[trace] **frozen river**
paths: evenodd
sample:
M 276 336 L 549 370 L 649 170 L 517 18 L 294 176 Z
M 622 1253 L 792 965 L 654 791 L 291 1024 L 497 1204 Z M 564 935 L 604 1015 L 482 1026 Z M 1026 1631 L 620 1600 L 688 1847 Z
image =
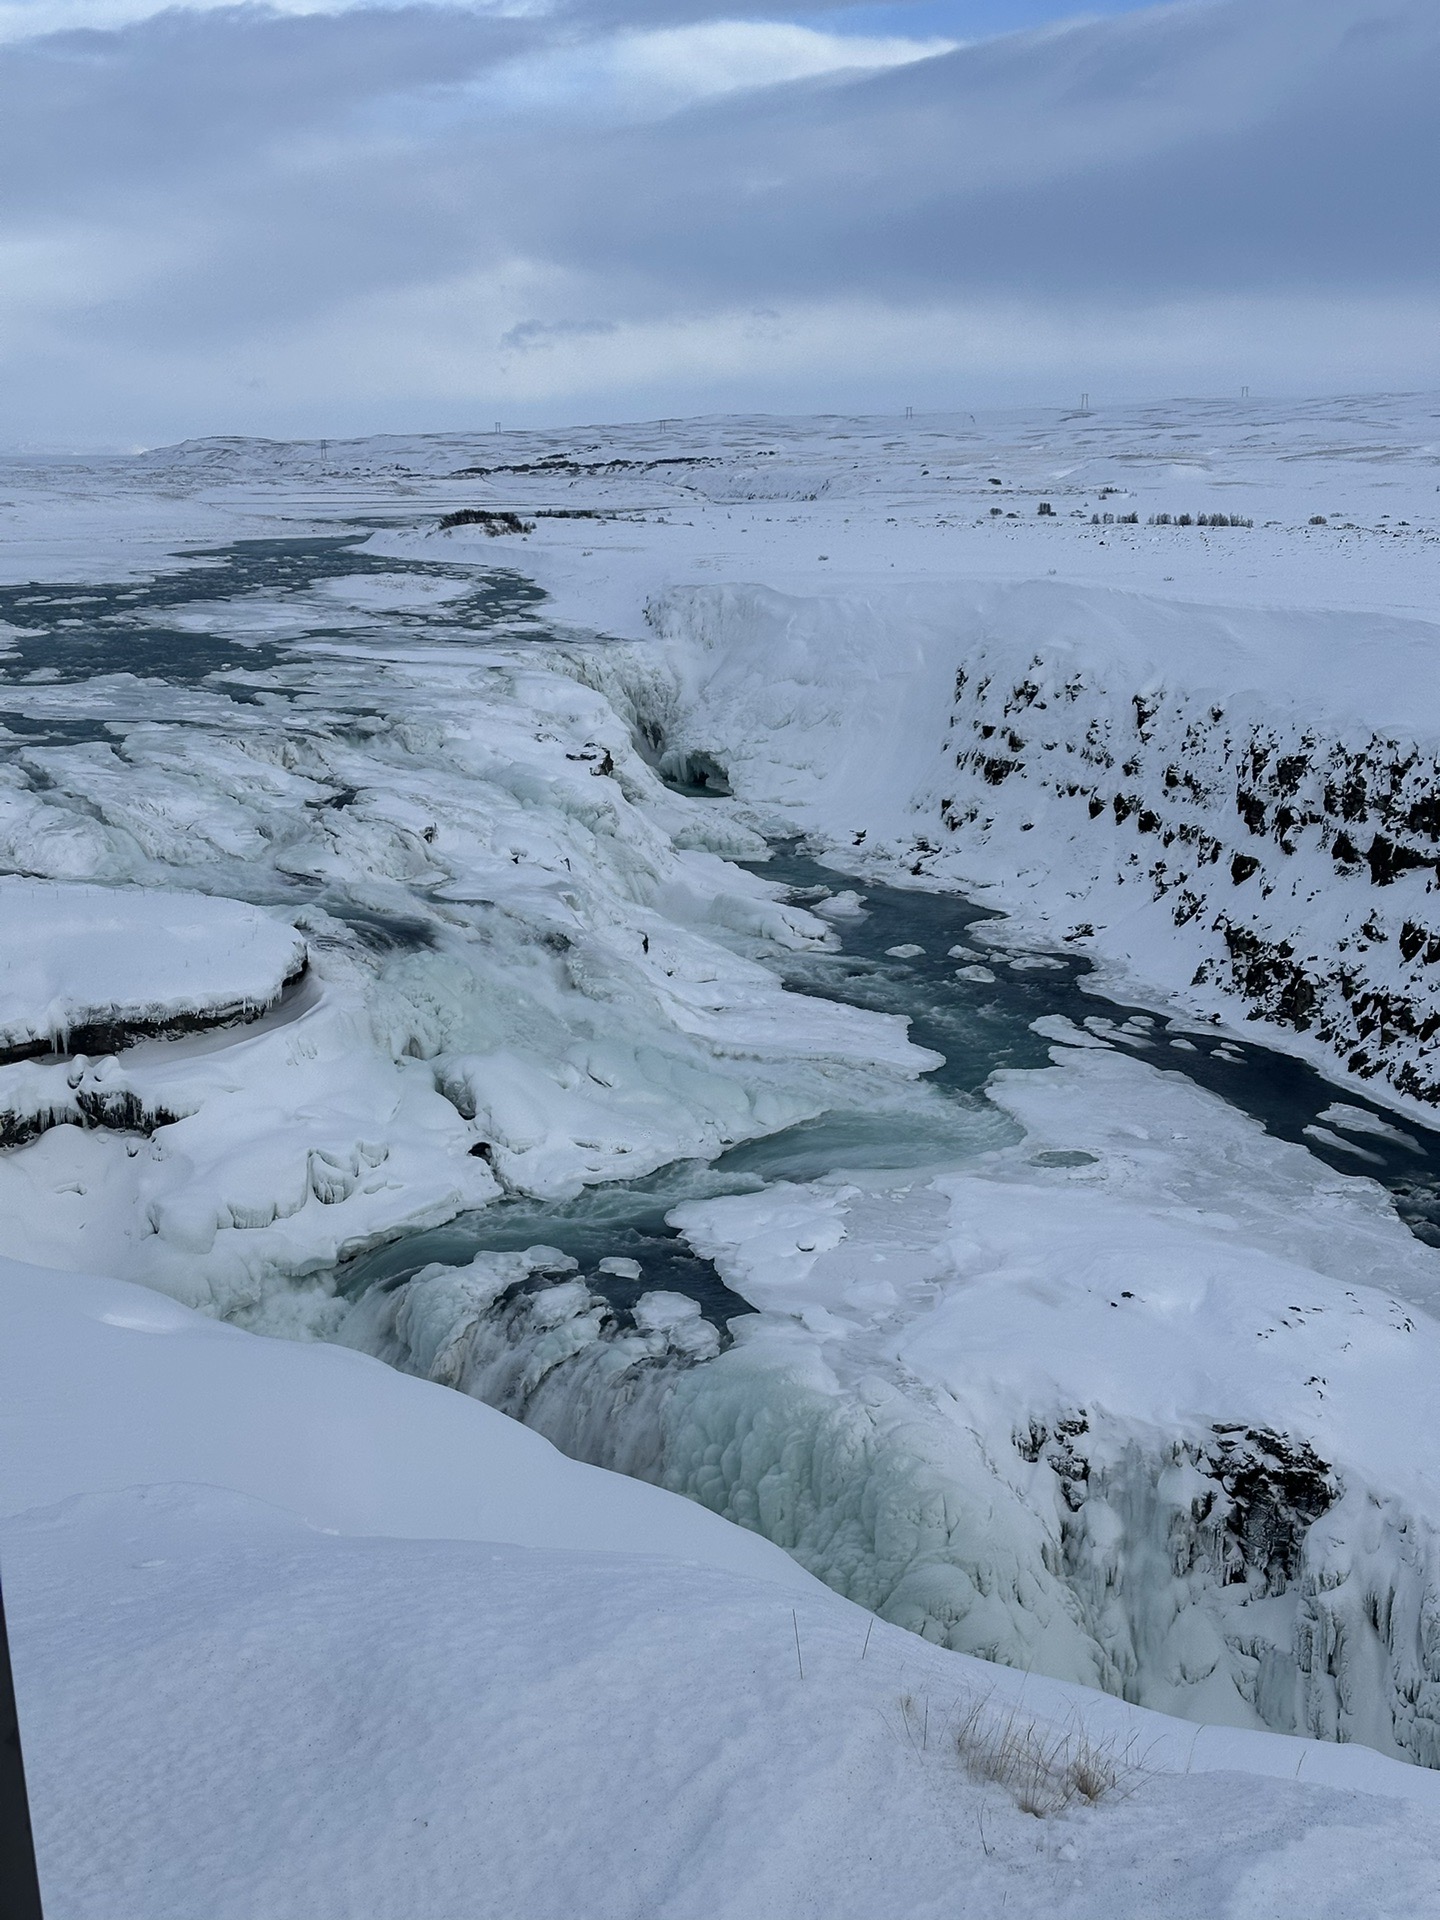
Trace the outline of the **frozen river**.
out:
M 996 1144 L 999 1118 L 984 1102 L 984 1085 L 996 1069 L 1045 1068 L 1062 1027 L 1038 1032 L 1036 1022 L 1067 1022 L 1079 1043 L 1125 1050 L 1195 1082 L 1343 1174 L 1363 1174 L 1387 1188 L 1401 1217 L 1424 1242 L 1440 1246 L 1440 1134 L 1395 1117 L 1350 1089 L 1340 1093 L 1308 1063 L 1265 1046 L 1235 1042 L 1187 1023 L 1112 1001 L 1090 986 L 1091 963 L 1073 954 L 993 951 L 983 938 L 991 914 L 955 896 L 867 881 L 837 871 L 793 844 L 780 845 L 758 871 L 791 887 L 799 900 L 854 893 L 858 911 L 837 920 L 838 947 L 779 967 L 788 988 L 907 1018 L 913 1040 L 945 1057 L 926 1079 L 945 1097 L 922 1109 L 837 1110 L 727 1151 L 710 1163 L 684 1162 L 637 1181 L 593 1187 L 574 1200 L 546 1203 L 515 1197 L 352 1261 L 337 1278 L 347 1296 L 409 1276 L 430 1261 L 461 1265 L 481 1251 L 517 1251 L 543 1241 L 577 1260 L 597 1290 L 623 1311 L 647 1288 L 662 1287 L 692 1296 L 715 1323 L 751 1310 L 664 1220 L 671 1208 L 704 1195 L 750 1192 L 772 1181 L 810 1181 L 854 1171 L 923 1169 L 972 1157 Z M 637 1261 L 642 1275 L 634 1280 L 597 1271 L 605 1256 Z

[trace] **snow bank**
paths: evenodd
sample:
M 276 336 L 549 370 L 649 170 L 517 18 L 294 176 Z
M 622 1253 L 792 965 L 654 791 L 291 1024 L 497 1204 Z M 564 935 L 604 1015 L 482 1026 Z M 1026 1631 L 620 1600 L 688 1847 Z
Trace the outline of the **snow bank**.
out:
M 0 1463 L 0 1513 L 50 1507 L 78 1495 L 121 1495 L 128 1489 L 175 1483 L 222 1489 L 283 1512 L 297 1524 L 331 1533 L 411 1539 L 442 1538 L 644 1554 L 667 1554 L 805 1589 L 809 1579 L 780 1551 L 638 1481 L 599 1472 L 565 1459 L 537 1435 L 474 1401 L 421 1384 L 343 1347 L 262 1339 L 189 1310 L 146 1287 L 2 1262 L 0 1268 L 2 1397 L 14 1436 Z
M 861 1615 L 765 1543 L 664 1492 L 572 1464 L 501 1415 L 337 1349 L 263 1341 L 202 1319 L 142 1288 L 6 1265 L 0 1268 L 0 1371 L 18 1439 L 0 1463 L 7 1601 L 46 1909 L 57 1920 L 179 1920 L 393 1913 L 561 1916 L 905 1915 L 949 1909 L 961 1884 L 991 1911 L 1144 1919 L 1204 1895 L 1204 1911 L 1270 1912 L 1279 1890 L 1314 1909 L 1435 1912 L 1437 1779 L 1363 1751 L 1181 1725 L 1056 1683 L 988 1669 Z M 978 1721 L 1086 1747 L 1119 1788 L 1053 1823 L 1022 1812 L 1006 1786 L 966 1770 L 956 1736 Z

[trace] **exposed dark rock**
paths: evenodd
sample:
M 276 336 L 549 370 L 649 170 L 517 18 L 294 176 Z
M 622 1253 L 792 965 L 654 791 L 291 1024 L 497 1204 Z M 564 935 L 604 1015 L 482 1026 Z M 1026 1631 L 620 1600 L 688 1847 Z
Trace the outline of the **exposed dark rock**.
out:
M 534 531 L 535 521 L 524 521 L 519 515 L 511 511 L 484 509 L 459 509 L 442 517 L 439 523 L 441 531 L 468 525 L 476 526 L 492 537 L 504 534 L 526 534 Z
M 1229 1499 L 1223 1523 L 1231 1550 L 1226 1570 L 1228 1580 L 1261 1579 L 1266 1593 L 1281 1593 L 1296 1578 L 1306 1533 L 1336 1500 L 1338 1490 L 1329 1468 L 1306 1442 L 1265 1429 L 1216 1428 L 1217 1445 L 1208 1462 Z

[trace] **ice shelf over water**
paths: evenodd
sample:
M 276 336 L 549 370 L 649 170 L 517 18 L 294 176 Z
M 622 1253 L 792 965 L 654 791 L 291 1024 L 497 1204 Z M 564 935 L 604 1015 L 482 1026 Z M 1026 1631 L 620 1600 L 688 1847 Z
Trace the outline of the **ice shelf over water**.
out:
M 272 1006 L 305 965 L 305 943 L 290 926 L 237 901 L 165 889 L 103 888 L 0 876 L 0 1057 L 59 1050 L 108 1051 L 149 1035 L 167 1035 L 252 1017 Z

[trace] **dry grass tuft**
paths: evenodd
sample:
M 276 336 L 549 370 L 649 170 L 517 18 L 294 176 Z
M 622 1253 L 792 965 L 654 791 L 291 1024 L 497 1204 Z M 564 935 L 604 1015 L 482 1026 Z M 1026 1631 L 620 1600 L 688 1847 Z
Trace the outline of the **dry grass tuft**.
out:
M 993 1710 L 989 1699 L 981 1696 L 964 1711 L 953 1733 L 954 1747 L 963 1769 L 973 1781 L 997 1784 L 1010 1793 L 1019 1809 L 1040 1818 L 1056 1817 L 1078 1802 L 1090 1806 L 1133 1789 L 1139 1778 L 1138 1768 L 1106 1741 L 1093 1739 L 1081 1727 L 1059 1728 L 1023 1716 L 1016 1710 Z

